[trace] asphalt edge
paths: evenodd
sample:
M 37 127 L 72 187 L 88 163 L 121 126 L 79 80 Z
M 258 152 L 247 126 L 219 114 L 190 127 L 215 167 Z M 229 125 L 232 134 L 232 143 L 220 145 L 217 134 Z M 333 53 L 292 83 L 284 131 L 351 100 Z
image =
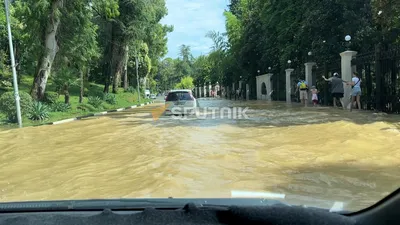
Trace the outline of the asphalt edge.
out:
M 140 107 L 154 103 L 154 101 L 150 101 L 150 102 L 143 103 L 131 106 L 128 107 L 115 109 L 101 112 L 88 114 L 86 115 L 73 118 L 66 119 L 58 121 L 51 122 L 43 124 L 41 125 L 57 125 L 72 122 L 78 120 L 91 117 L 102 116 L 107 114 L 110 113 L 123 111 L 135 108 Z

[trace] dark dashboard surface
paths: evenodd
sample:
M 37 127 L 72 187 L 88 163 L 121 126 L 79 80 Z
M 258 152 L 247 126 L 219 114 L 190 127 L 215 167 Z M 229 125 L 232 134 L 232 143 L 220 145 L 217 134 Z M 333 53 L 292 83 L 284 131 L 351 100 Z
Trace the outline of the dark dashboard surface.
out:
M 236 206 L 228 207 L 198 207 L 193 204 L 188 204 L 184 208 L 172 210 L 148 208 L 142 211 L 117 211 L 105 210 L 101 212 L 95 212 L 91 211 L 83 212 L 74 212 L 28 213 L 8 213 L 0 216 L 0 224 L 3 225 L 32 225 L 41 224 L 76 225 L 80 224 L 91 225 L 98 225 L 102 224 L 107 225 L 116 224 L 120 225 L 143 224 L 239 224 L 275 224 L 279 225 L 294 224 L 327 224 L 338 225 L 355 224 L 355 220 L 323 210 L 284 206 L 260 206 L 240 207 Z
M 34 225 L 38 224 L 45 225 L 49 224 L 64 225 L 105 225 L 160 224 L 164 225 L 171 224 L 257 224 L 280 225 L 304 225 L 308 224 L 323 225 L 345 225 L 349 224 L 366 225 L 400 225 L 400 191 L 398 190 L 373 206 L 359 212 L 343 214 L 330 212 L 326 210 L 299 206 L 291 206 L 274 201 L 268 201 L 250 205 L 255 200 L 241 200 L 246 206 L 233 204 L 236 200 L 217 200 L 207 201 L 197 199 L 185 204 L 186 200 L 173 199 L 151 200 L 138 200 L 130 201 L 120 200 L 103 202 L 99 201 L 75 201 L 17 203 L 12 204 L 0 203 L 0 225 Z M 221 205 L 223 201 L 227 205 Z

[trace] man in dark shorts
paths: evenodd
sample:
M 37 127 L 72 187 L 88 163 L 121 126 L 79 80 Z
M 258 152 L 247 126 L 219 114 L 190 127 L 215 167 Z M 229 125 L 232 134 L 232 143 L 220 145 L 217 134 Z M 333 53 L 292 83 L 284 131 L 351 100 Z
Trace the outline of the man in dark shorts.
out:
M 335 108 L 337 105 L 337 100 L 340 101 L 341 105 L 342 105 L 343 109 L 345 109 L 344 102 L 343 104 L 344 90 L 344 84 L 343 86 L 344 81 L 340 78 L 338 73 L 334 73 L 332 78 L 326 79 L 325 76 L 322 76 L 325 81 L 327 81 L 331 82 L 331 91 L 333 99 L 333 104 Z

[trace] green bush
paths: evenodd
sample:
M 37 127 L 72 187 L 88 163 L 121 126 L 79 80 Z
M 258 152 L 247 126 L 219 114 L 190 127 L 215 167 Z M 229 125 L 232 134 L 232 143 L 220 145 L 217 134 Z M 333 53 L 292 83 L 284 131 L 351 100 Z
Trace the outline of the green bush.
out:
M 82 96 L 87 97 L 89 94 L 89 89 L 85 87 L 84 90 L 84 95 Z
M 11 122 L 17 122 L 16 104 L 15 101 L 14 92 L 10 91 L 5 93 L 0 96 L 0 112 L 4 113 L 7 117 L 7 119 Z M 24 92 L 19 92 L 20 99 L 21 113 L 24 117 L 25 114 L 26 116 L 29 111 L 32 105 L 32 98 L 28 93 Z
M 117 104 L 117 102 L 115 94 L 108 93 L 104 93 L 103 98 L 103 100 L 109 104 L 113 105 Z
M 41 121 L 45 120 L 49 118 L 49 111 L 48 107 L 44 103 L 38 102 L 34 102 L 31 107 L 28 113 L 28 118 L 31 120 L 37 121 Z
M 44 95 L 44 102 L 45 102 L 49 104 L 53 104 L 57 102 L 59 97 L 59 94 L 56 92 L 46 92 Z
M 70 110 L 71 109 L 71 105 L 69 104 L 67 104 L 63 102 L 57 102 L 51 105 L 51 111 L 56 112 L 66 112 Z
M 95 109 L 92 105 L 81 103 L 83 104 L 78 105 L 77 108 L 79 110 L 85 111 L 88 112 L 92 111 L 96 111 L 96 107 Z
M 98 108 L 102 105 L 103 102 L 101 98 L 97 96 L 89 96 L 88 99 L 88 104 L 92 105 L 93 107 Z
M 136 89 L 132 86 L 129 86 L 126 90 L 125 92 L 136 93 L 137 93 Z
M 1 80 L 0 83 L 0 87 L 11 88 L 12 87 L 12 83 L 10 81 L 6 80 Z
M 93 96 L 101 98 L 103 97 L 104 93 L 100 91 L 95 91 L 94 93 L 89 96 Z

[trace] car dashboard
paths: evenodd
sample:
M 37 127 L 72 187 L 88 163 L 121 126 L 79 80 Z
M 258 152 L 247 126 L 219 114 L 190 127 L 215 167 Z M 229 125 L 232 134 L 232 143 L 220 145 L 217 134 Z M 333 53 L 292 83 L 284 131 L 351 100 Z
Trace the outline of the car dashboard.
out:
M 371 207 L 355 213 L 333 213 L 328 210 L 298 206 L 293 206 L 271 202 L 268 204 L 250 205 L 246 206 L 231 204 L 227 205 L 216 204 L 219 200 L 212 200 L 208 202 L 202 200 L 197 200 L 192 200 L 193 203 L 187 203 L 182 207 L 178 207 L 184 200 L 174 199 L 167 204 L 159 204 L 153 205 L 149 204 L 143 207 L 118 207 L 113 203 L 100 206 L 95 204 L 90 208 L 72 204 L 64 210 L 55 205 L 51 207 L 47 206 L 45 211 L 39 202 L 36 206 L 32 203 L 29 207 L 25 204 L 24 208 L 17 206 L 8 207 L 5 203 L 0 204 L 0 225 L 31 225 L 36 224 L 81 225 L 106 225 L 113 224 L 117 225 L 148 224 L 247 224 L 290 225 L 306 225 L 310 224 L 321 225 L 348 225 L 352 224 L 363 225 L 395 225 L 400 224 L 400 197 L 399 190 L 395 193 Z M 203 205 L 198 203 L 203 201 Z

